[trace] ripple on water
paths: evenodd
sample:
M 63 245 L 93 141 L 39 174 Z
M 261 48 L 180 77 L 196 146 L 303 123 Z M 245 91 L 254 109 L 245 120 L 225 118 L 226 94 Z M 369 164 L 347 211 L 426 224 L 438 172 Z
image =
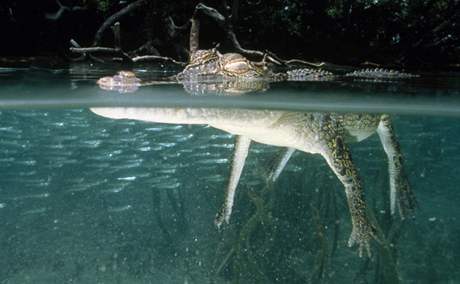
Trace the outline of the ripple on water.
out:
M 27 141 L 20 139 L 4 139 L 4 137 L 2 137 L 2 139 L 0 141 L 0 146 L 3 148 L 11 148 L 16 149 L 20 148 L 22 149 L 27 148 L 31 146 L 31 142 L 26 140 Z
M 118 186 L 114 187 L 108 189 L 102 190 L 102 193 L 107 194 L 116 194 L 121 192 L 131 183 L 122 183 Z
M 75 185 L 74 185 L 69 189 L 65 192 L 70 193 L 83 192 L 88 190 L 92 188 L 93 187 L 88 186 L 85 184 L 77 184 Z
M 181 135 L 175 135 L 171 136 L 173 137 L 175 141 L 180 142 L 184 142 L 189 140 L 195 136 L 192 134 L 183 134 Z
M 146 128 L 143 130 L 150 132 L 159 132 L 164 130 L 166 129 L 160 126 L 156 127 L 152 127 Z
M 43 207 L 39 207 L 41 208 L 32 209 L 22 212 L 21 215 L 32 215 L 41 214 L 45 213 L 48 209 L 49 208 Z
M 163 189 L 167 189 L 169 190 L 179 188 L 182 184 L 179 182 L 173 183 L 169 182 L 165 182 L 163 183 L 157 183 L 153 186 L 155 186 L 155 188 Z
M 143 147 L 139 147 L 138 150 L 142 152 L 147 152 L 152 151 L 152 147 L 150 146 L 141 146 Z
M 225 132 L 218 134 L 213 134 L 209 136 L 209 140 L 223 139 L 227 140 L 232 138 L 233 136 L 233 134 L 223 133 Z
M 124 163 L 116 165 L 111 165 L 111 168 L 115 170 L 128 169 L 139 167 L 141 166 L 144 160 L 141 158 L 133 160 L 127 160 L 122 162 Z
M 176 167 L 172 167 L 174 168 L 166 168 L 162 169 L 158 169 L 154 172 L 161 174 L 175 174 L 177 170 Z
M 127 205 L 119 206 L 109 207 L 107 210 L 108 212 L 115 213 L 121 212 L 129 210 L 133 208 L 131 204 L 130 206 L 129 204 Z
M 217 174 L 213 175 L 207 176 L 203 179 L 207 182 L 214 182 L 219 183 L 225 181 L 226 179 L 223 175 Z
M 18 137 L 20 137 L 23 132 L 23 130 L 14 126 L 9 126 L 5 127 L 0 127 L 0 132 L 2 137 L 4 137 L 6 135 L 10 135 Z
M 49 192 L 43 192 L 45 193 L 32 194 L 17 196 L 11 198 L 11 200 L 18 201 L 18 200 L 33 199 L 42 199 L 47 198 L 51 195 L 50 194 Z
M 214 148 L 219 148 L 232 149 L 234 148 L 234 144 L 232 143 L 221 143 L 219 144 L 213 144 L 203 145 L 198 148 L 201 149 L 205 149 L 209 147 Z
M 112 164 L 108 162 L 94 162 L 92 161 L 91 163 L 87 163 L 85 166 L 86 168 L 95 169 L 103 169 L 111 167 Z
M 121 177 L 117 178 L 117 180 L 126 181 L 132 181 L 136 180 L 137 177 L 135 176 L 128 176 L 126 177 Z
M 163 143 L 158 143 L 157 145 L 164 148 L 168 148 L 173 147 L 177 145 L 177 143 L 173 142 L 165 143 L 167 142 L 161 142 Z
M 196 163 L 199 164 L 207 165 L 224 164 L 228 163 L 228 159 L 226 158 L 216 158 L 212 159 L 205 159 L 197 161 Z
M 99 147 L 102 142 L 102 140 L 98 139 L 94 140 L 90 140 L 82 141 L 80 145 L 90 149 Z
M 108 179 L 103 179 L 90 182 L 84 178 L 77 178 L 69 181 L 70 185 L 70 189 L 65 192 L 69 193 L 82 192 L 93 189 L 97 187 L 107 183 Z
M 207 151 L 199 151 L 201 152 L 196 152 L 190 155 L 189 154 L 189 158 L 199 158 L 208 157 L 212 157 L 216 158 L 221 157 L 221 153 L 217 152 L 216 153 L 212 153 Z
M 25 177 L 32 176 L 36 175 L 37 173 L 37 171 L 36 170 L 33 170 L 29 171 L 20 171 L 16 174 L 19 176 Z
M 166 181 L 177 182 L 178 180 L 177 178 L 169 175 L 164 175 L 160 176 L 157 176 L 150 178 L 146 180 L 146 183 L 155 184 L 160 183 Z
M 162 156 L 163 159 L 172 159 L 177 158 L 181 156 L 181 152 L 177 151 L 171 151 L 169 152 L 163 153 Z

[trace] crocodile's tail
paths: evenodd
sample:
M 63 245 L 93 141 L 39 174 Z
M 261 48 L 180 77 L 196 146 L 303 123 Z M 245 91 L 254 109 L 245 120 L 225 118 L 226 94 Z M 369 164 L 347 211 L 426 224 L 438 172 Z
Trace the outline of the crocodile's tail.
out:
M 377 68 L 369 69 L 361 69 L 346 73 L 343 75 L 337 75 L 329 71 L 323 69 L 301 68 L 298 69 L 290 70 L 285 73 L 286 74 L 283 78 L 280 74 L 275 74 L 274 80 L 277 81 L 287 80 L 290 81 L 323 81 L 335 79 L 340 78 L 363 79 L 382 80 L 395 80 L 416 78 L 420 75 L 402 72 L 396 70 Z
M 415 78 L 419 77 L 419 75 L 402 72 L 395 70 L 384 69 L 380 68 L 375 68 L 371 69 L 367 68 L 369 69 L 361 69 L 351 72 L 345 74 L 344 76 L 346 77 L 353 78 L 376 79 L 383 79 L 387 80 L 396 79 L 404 79 Z
M 292 81 L 315 81 L 330 80 L 334 78 L 335 76 L 334 74 L 328 71 L 320 69 L 304 68 L 299 68 L 301 69 L 296 69 L 290 70 L 286 72 L 287 76 L 287 80 Z

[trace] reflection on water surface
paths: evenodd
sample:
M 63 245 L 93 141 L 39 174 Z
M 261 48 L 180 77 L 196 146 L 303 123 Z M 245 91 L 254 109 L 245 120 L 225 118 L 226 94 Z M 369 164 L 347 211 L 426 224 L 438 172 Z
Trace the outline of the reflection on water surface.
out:
M 413 217 L 399 218 L 400 195 L 396 194 L 392 203 L 388 159 L 376 131 L 381 117 L 377 115 L 362 115 L 260 110 L 255 111 L 206 108 L 169 112 L 164 108 L 138 110 L 118 109 L 123 116 L 131 115 L 130 119 L 117 120 L 100 117 L 87 109 L 61 110 L 1 110 L 0 115 L 0 220 L 2 227 L 0 238 L 5 257 L 0 260 L 0 278 L 7 283 L 42 283 L 59 282 L 90 283 L 204 283 L 213 282 L 270 283 L 405 282 L 438 283 L 455 282 L 460 279 L 456 265 L 460 255 L 457 205 L 460 199 L 457 189 L 459 172 L 458 137 L 460 130 L 456 118 L 391 115 L 393 124 L 404 159 L 403 175 L 395 172 L 395 183 L 406 177 L 419 202 Z M 377 238 L 370 241 L 372 256 L 359 258 L 357 248 L 348 248 L 349 237 L 353 229 L 344 187 L 358 188 L 354 171 L 347 167 L 335 170 L 330 156 L 344 158 L 344 151 L 326 151 L 330 146 L 318 142 L 330 137 L 335 147 L 348 148 L 367 203 L 367 219 L 374 225 Z M 235 202 L 229 223 L 217 230 L 214 218 L 225 199 L 235 150 L 244 157 L 247 142 L 235 147 L 235 133 L 262 143 L 252 143 L 237 187 Z M 289 154 L 293 154 L 276 181 L 271 183 L 268 178 L 281 167 Z M 238 175 L 238 165 L 233 165 L 233 176 Z M 358 143 L 350 143 L 358 137 L 365 139 Z M 172 119 L 173 114 L 190 114 Z M 302 154 L 315 151 L 321 155 Z

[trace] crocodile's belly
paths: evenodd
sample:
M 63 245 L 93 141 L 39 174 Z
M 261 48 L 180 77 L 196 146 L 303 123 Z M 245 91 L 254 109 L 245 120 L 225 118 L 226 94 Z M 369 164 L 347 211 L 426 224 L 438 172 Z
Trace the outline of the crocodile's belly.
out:
M 319 153 L 321 148 L 317 144 L 315 140 L 308 137 L 306 140 L 304 133 L 299 132 L 298 129 L 288 128 L 274 128 L 264 125 L 253 125 L 243 126 L 228 124 L 221 124 L 217 125 L 210 125 L 213 127 L 235 135 L 245 136 L 258 143 L 274 146 L 295 148 L 308 153 Z
M 274 146 L 294 148 L 307 153 L 320 153 L 322 148 L 320 136 L 318 129 L 313 121 L 309 120 L 309 117 L 302 113 L 290 112 L 270 112 L 272 115 L 263 119 L 259 118 L 253 119 L 248 119 L 243 116 L 230 120 L 220 121 L 216 123 L 210 123 L 211 126 L 233 134 L 245 136 L 256 142 Z
M 378 126 L 380 119 L 380 115 L 370 114 L 354 113 L 349 114 L 340 115 L 341 123 L 344 129 L 344 136 L 348 142 L 359 142 L 366 139 L 373 134 L 376 130 Z

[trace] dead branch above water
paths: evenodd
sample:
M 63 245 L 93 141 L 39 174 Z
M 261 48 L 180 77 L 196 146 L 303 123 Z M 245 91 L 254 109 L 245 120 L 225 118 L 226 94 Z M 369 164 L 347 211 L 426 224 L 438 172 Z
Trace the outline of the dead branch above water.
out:
M 161 56 L 150 40 L 135 51 L 146 51 L 153 54 L 139 54 L 136 52 L 126 52 L 122 49 L 121 44 L 120 26 L 118 20 L 125 15 L 139 8 L 148 3 L 148 0 L 138 0 L 128 5 L 105 20 L 96 33 L 92 47 L 82 47 L 72 39 L 70 52 L 83 55 L 76 60 L 81 60 L 89 58 L 96 61 L 103 62 L 103 60 L 92 55 L 96 53 L 105 53 L 115 55 L 119 57 L 111 58 L 118 61 L 123 60 L 131 62 L 150 61 L 165 61 L 184 66 L 186 63 L 170 57 Z M 258 58 L 263 62 L 269 62 L 283 66 L 290 66 L 302 65 L 316 68 L 327 67 L 328 63 L 314 63 L 298 59 L 283 60 L 272 52 L 248 49 L 242 47 L 233 29 L 233 15 L 225 16 L 217 10 L 202 3 L 198 3 L 189 22 L 181 26 L 177 26 L 170 16 L 165 21 L 171 36 L 177 37 L 177 32 L 185 30 L 190 26 L 189 45 L 189 50 L 191 54 L 199 48 L 199 34 L 200 26 L 199 15 L 203 15 L 211 18 L 224 30 L 229 40 L 237 51 L 246 56 Z M 102 38 L 103 33 L 111 26 L 114 34 L 114 47 L 110 47 L 98 46 Z
M 95 37 L 94 38 L 93 46 L 95 46 L 99 45 L 102 38 L 102 36 L 106 29 L 113 25 L 115 22 L 119 21 L 120 18 L 129 13 L 141 7 L 149 1 L 145 0 L 138 0 L 134 2 L 133 2 L 111 16 L 105 20 L 96 33 Z
M 278 65 L 290 66 L 295 65 L 301 65 L 318 68 L 322 67 L 326 67 L 327 63 L 324 62 L 316 63 L 309 62 L 304 60 L 296 59 L 283 60 L 275 54 L 273 52 L 248 49 L 242 47 L 233 29 L 232 21 L 231 21 L 214 8 L 207 6 L 202 3 L 198 3 L 195 9 L 194 16 L 192 19 L 192 28 L 195 21 L 197 26 L 199 29 L 199 23 L 196 18 L 197 12 L 200 12 L 214 20 L 226 33 L 228 38 L 236 50 L 244 55 L 254 57 L 259 57 L 264 61 L 268 61 Z M 191 34 L 192 37 L 192 31 Z

